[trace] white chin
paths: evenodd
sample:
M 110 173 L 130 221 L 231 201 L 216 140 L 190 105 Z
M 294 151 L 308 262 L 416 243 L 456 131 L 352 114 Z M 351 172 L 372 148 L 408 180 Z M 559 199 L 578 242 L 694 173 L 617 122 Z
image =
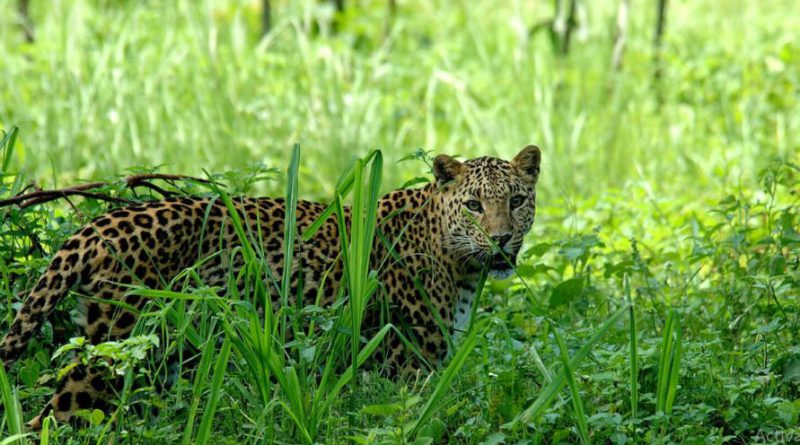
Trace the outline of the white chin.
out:
M 509 268 L 510 269 L 502 270 L 490 270 L 488 275 L 492 278 L 497 279 L 506 279 L 512 276 L 514 273 L 513 269 Z

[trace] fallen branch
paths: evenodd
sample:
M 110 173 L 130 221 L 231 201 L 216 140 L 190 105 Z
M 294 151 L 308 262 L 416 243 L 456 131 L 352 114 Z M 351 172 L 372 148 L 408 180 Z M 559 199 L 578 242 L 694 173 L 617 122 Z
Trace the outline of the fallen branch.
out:
M 109 186 L 109 182 L 92 182 L 62 189 L 50 190 L 40 190 L 34 185 L 34 191 L 20 194 L 11 198 L 0 200 L 0 207 L 16 205 L 20 208 L 25 208 L 70 196 L 78 196 L 105 201 L 126 204 L 133 204 L 137 202 L 131 200 L 90 191 L 91 190 Z M 124 178 L 127 188 L 145 187 L 155 191 L 163 196 L 167 197 L 174 194 L 151 182 L 153 180 L 162 180 L 172 185 L 173 181 L 187 180 L 210 184 L 209 180 L 189 176 L 149 173 L 130 176 Z

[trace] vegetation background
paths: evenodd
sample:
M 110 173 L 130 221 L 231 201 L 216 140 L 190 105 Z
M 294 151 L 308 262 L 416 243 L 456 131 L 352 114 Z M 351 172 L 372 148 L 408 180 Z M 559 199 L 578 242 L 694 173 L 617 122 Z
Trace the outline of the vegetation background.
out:
M 122 442 L 217 442 L 556 443 L 790 443 L 800 441 L 799 235 L 800 21 L 794 0 L 562 1 L 347 1 L 342 10 L 324 1 L 271 1 L 271 29 L 265 34 L 261 1 L 0 1 L 0 129 L 20 131 L 2 145 L 1 197 L 12 196 L 33 179 L 45 190 L 144 170 L 197 175 L 218 174 L 233 193 L 282 195 L 294 177 L 302 197 L 330 201 L 343 171 L 374 148 L 382 149 L 384 192 L 429 173 L 424 161 L 428 152 L 509 158 L 528 142 L 542 146 L 544 156 L 537 220 L 516 279 L 488 283 L 479 313 L 481 329 L 460 363 L 413 382 L 393 382 L 366 371 L 323 409 L 316 396 L 291 397 L 290 385 L 265 383 L 264 398 L 245 399 L 254 384 L 242 347 L 217 345 L 193 381 L 190 373 L 172 393 L 124 398 L 117 422 L 89 412 L 88 429 L 53 424 L 46 439 L 58 443 L 92 443 L 112 437 Z M 0 305 L 3 333 L 26 291 L 64 237 L 107 204 L 86 200 L 79 214 L 66 204 L 2 210 Z M 52 361 L 54 326 L 15 369 L 5 387 L 3 435 L 18 434 L 11 411 L 29 419 L 45 399 L 64 358 Z M 306 346 L 289 345 L 289 368 L 310 370 L 324 360 Z M 300 388 L 338 394 L 300 371 Z M 296 174 L 284 176 L 295 141 L 302 146 Z M 160 415 L 142 416 L 134 408 L 148 404 L 161 407 Z M 137 361 L 126 375 L 145 373 Z M 307 411 L 303 426 L 291 415 Z M 15 396 L 22 408 L 9 410 Z M 191 299 L 198 310 L 208 302 Z M 29 2 L 28 18 L 19 12 Z

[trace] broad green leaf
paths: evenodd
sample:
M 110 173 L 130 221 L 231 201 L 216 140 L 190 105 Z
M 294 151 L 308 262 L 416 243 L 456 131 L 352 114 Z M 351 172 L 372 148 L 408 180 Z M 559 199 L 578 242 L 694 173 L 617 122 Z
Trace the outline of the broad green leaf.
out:
M 551 307 L 555 307 L 563 305 L 567 305 L 582 295 L 585 280 L 581 277 L 575 277 L 562 282 L 553 289 L 549 302 Z

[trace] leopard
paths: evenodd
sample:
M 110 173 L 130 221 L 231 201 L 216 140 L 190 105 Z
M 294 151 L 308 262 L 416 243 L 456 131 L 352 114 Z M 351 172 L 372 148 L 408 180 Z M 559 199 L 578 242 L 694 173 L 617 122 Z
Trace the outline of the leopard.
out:
M 131 286 L 163 290 L 178 273 L 192 266 L 205 284 L 227 295 L 230 272 L 240 270 L 245 263 L 240 247 L 243 243 L 234 221 L 257 235 L 272 275 L 280 278 L 289 266 L 291 293 L 307 304 L 321 297 L 321 306 L 333 305 L 345 280 L 340 230 L 349 230 L 352 217 L 350 208 L 344 207 L 344 225 L 332 214 L 325 215 L 327 204 L 296 200 L 296 228 L 298 235 L 317 223 L 316 230 L 310 238 L 296 237 L 291 264 L 284 264 L 285 233 L 287 201 L 283 198 L 231 197 L 228 201 L 212 196 L 177 196 L 116 208 L 91 220 L 63 243 L 33 286 L 0 345 L 0 358 L 9 370 L 63 298 L 71 294 L 79 301 L 81 317 L 78 321 L 80 334 L 94 345 L 129 337 L 148 298 L 130 290 Z M 371 305 L 364 319 L 365 329 L 392 321 L 416 340 L 419 349 L 415 352 L 396 335 L 383 338 L 386 364 L 391 370 L 406 372 L 434 367 L 446 360 L 452 347 L 447 336 L 465 332 L 478 285 L 487 276 L 502 279 L 512 276 L 524 239 L 533 225 L 536 212 L 536 187 L 540 171 L 541 149 L 529 144 L 510 161 L 487 156 L 462 161 L 442 153 L 430 162 L 433 178 L 421 187 L 397 189 L 380 198 L 376 208 L 376 234 L 369 262 L 380 283 L 377 291 L 390 317 L 378 317 Z M 39 430 L 45 416 L 52 415 L 60 422 L 75 421 L 78 409 L 107 409 L 117 389 L 113 379 L 88 364 L 78 363 L 59 379 L 54 394 L 28 426 Z M 269 304 L 280 305 L 279 291 L 269 285 Z

